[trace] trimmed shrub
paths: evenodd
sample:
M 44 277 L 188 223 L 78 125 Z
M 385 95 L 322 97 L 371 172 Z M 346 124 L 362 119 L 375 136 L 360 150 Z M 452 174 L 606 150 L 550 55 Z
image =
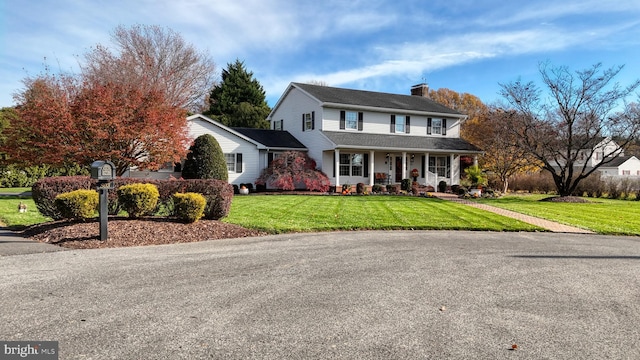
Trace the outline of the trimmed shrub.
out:
M 375 193 L 382 193 L 385 188 L 385 187 L 381 186 L 383 185 L 378 184 L 374 184 L 372 188 L 372 192 Z
M 159 193 L 158 188 L 152 184 L 147 184 L 137 183 L 119 187 L 117 191 L 118 200 L 122 205 L 123 209 L 127 212 L 130 218 L 138 218 L 145 215 L 149 215 L 153 213 L 158 203 Z
M 205 197 L 206 203 L 204 219 L 218 220 L 225 217 L 229 214 L 230 209 L 233 198 L 233 186 L 224 181 L 212 179 L 197 179 L 195 180 L 183 180 L 184 186 L 180 192 L 193 192 L 201 194 Z
M 401 190 L 403 190 L 407 191 L 411 190 L 411 186 L 412 180 L 408 178 L 401 180 Z
M 283 190 L 288 190 L 305 189 L 311 191 L 328 192 L 330 187 L 330 181 L 326 174 L 316 168 L 317 163 L 304 152 L 288 151 L 283 153 L 276 159 L 271 162 L 268 168 L 264 169 L 258 178 L 255 182 L 257 186 L 263 186 Z
M 40 213 L 44 216 L 50 217 L 55 220 L 63 219 L 64 217 L 58 210 L 55 205 L 55 198 L 60 194 L 80 189 L 89 190 L 96 187 L 94 181 L 88 176 L 61 176 L 57 177 L 45 178 L 36 182 L 32 187 L 32 197 Z
M 361 182 L 356 184 L 356 193 L 359 194 L 364 194 L 365 190 L 365 184 Z
M 182 176 L 186 179 L 216 179 L 228 181 L 228 173 L 226 159 L 218 142 L 211 134 L 205 134 L 197 137 L 191 147 L 184 165 Z M 238 159 L 240 163 L 242 159 Z
M 93 190 L 77 190 L 60 194 L 55 197 L 54 203 L 57 210 L 63 218 L 79 220 L 83 221 L 87 219 L 95 216 L 99 201 L 99 196 L 97 191 Z
M 192 223 L 197 221 L 203 217 L 206 204 L 206 200 L 203 195 L 196 193 L 177 193 L 173 195 L 174 206 L 175 204 L 174 213 L 178 218 L 187 222 Z

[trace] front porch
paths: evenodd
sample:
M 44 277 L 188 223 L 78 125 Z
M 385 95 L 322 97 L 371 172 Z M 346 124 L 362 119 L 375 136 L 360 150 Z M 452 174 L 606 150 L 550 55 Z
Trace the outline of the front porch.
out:
M 390 184 L 399 184 L 402 180 L 407 178 L 417 181 L 420 185 L 431 186 L 437 189 L 439 182 L 444 181 L 448 186 L 460 184 L 460 156 L 467 155 L 473 156 L 474 161 L 477 165 L 477 154 L 433 152 L 415 152 L 391 150 L 387 151 L 373 150 L 364 151 L 360 149 L 334 149 L 336 150 L 323 152 L 323 164 L 333 163 L 333 171 L 324 171 L 329 175 L 333 186 L 362 183 L 371 186 L 375 184 L 385 185 Z

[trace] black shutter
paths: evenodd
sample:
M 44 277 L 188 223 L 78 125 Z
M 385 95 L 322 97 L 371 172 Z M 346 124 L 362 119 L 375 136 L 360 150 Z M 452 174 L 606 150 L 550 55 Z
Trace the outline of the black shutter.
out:
M 280 121 L 280 130 L 284 130 L 284 121 L 282 118 Z
M 363 163 L 364 161 L 363 168 L 363 175 L 364 177 L 368 177 L 369 175 L 369 154 L 366 154 L 366 152 L 363 156 Z
M 269 152 L 268 155 L 268 162 L 267 166 L 269 167 L 272 161 L 273 161 L 274 155 L 273 153 Z
M 396 123 L 395 115 L 391 115 L 390 127 L 390 131 L 391 133 L 395 133 L 395 121 Z
M 359 112 L 358 115 L 358 131 L 363 131 L 363 112 Z
M 421 161 L 421 169 L 422 177 L 425 178 L 426 178 L 425 173 L 426 162 L 426 158 L 423 154 Z
M 237 173 L 241 173 L 243 171 L 242 166 L 242 153 L 238 153 L 237 155 L 236 153 L 236 171 Z
M 427 121 L 427 133 L 429 136 L 432 132 L 431 130 L 432 124 L 432 118 L 428 118 Z
M 340 129 L 345 129 L 345 111 L 340 111 Z
M 406 133 L 409 134 L 410 132 L 410 116 L 406 116 L 406 123 L 405 125 L 406 129 Z
M 446 119 L 443 119 L 442 122 L 442 135 L 446 135 L 447 123 Z
M 305 131 L 305 115 L 303 112 L 302 117 L 302 131 Z
M 312 123 L 311 130 L 314 130 L 315 128 L 315 111 L 312 111 L 311 116 Z

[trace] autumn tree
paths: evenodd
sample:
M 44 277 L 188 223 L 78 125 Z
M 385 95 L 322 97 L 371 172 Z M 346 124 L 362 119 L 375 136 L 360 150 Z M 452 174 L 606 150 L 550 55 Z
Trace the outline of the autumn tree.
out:
M 573 72 L 564 66 L 556 67 L 543 62 L 540 66 L 541 79 L 548 92 L 543 92 L 535 83 L 518 81 L 501 85 L 501 94 L 512 109 L 509 113 L 518 115 L 510 117 L 513 126 L 507 126 L 505 130 L 510 131 L 516 141 L 516 145 L 540 162 L 543 170 L 551 173 L 559 196 L 567 196 L 572 194 L 580 182 L 602 166 L 611 162 L 634 141 L 638 139 L 640 128 L 640 114 L 637 104 L 627 104 L 626 100 L 640 85 L 638 79 L 624 88 L 613 80 L 624 67 L 620 66 L 604 69 L 600 63 L 586 69 Z M 587 159 L 595 159 L 593 166 L 587 161 L 581 161 L 583 157 Z M 615 139 L 615 143 L 606 140 Z
M 99 44 L 85 54 L 82 69 L 83 77 L 91 83 L 104 82 L 134 88 L 145 94 L 151 92 L 161 92 L 170 105 L 183 108 L 190 111 L 199 112 L 203 110 L 205 98 L 215 83 L 215 64 L 207 53 L 199 51 L 183 39 L 181 35 L 169 29 L 153 25 L 138 25 L 130 27 L 118 26 L 112 34 L 110 46 Z
M 185 179 L 215 179 L 228 181 L 228 171 L 225 157 L 217 140 L 210 134 L 199 135 L 195 140 L 193 144 L 190 148 L 183 168 L 182 175 Z
M 429 90 L 428 95 L 429 98 L 437 102 L 468 116 L 467 120 L 461 127 L 461 137 L 475 144 L 477 139 L 473 138 L 472 133 L 466 131 L 467 127 L 482 125 L 482 121 L 486 119 L 485 115 L 489 109 L 477 96 L 467 93 L 459 93 L 446 88 L 442 88 L 435 90 Z
M 259 82 L 253 77 L 253 73 L 246 70 L 243 62 L 237 59 L 236 62 L 228 64 L 226 69 L 222 71 L 222 81 L 213 88 L 209 97 L 210 105 L 207 115 L 219 121 L 225 125 L 233 127 L 269 128 L 269 123 L 266 118 L 271 110 L 266 101 L 266 94 Z
M 308 156 L 306 152 L 288 151 L 283 153 L 271 162 L 267 168 L 263 170 L 260 176 L 256 181 L 256 185 L 260 185 L 283 190 L 294 190 L 299 188 L 303 188 L 310 191 L 316 191 L 325 192 L 329 190 L 330 182 L 326 174 L 316 168 L 316 162 Z
M 7 141 L 3 148 L 12 161 L 26 166 L 39 164 L 64 165 L 71 163 L 88 164 L 97 159 L 111 160 L 116 166 L 118 175 L 122 175 L 131 165 L 149 169 L 156 169 L 165 163 L 178 161 L 185 155 L 188 142 L 185 111 L 180 107 L 169 104 L 160 91 L 143 91 L 120 84 L 81 82 L 70 76 L 43 75 L 25 80 L 25 89 L 15 95 L 15 99 L 18 104 L 16 122 L 7 130 Z
M 515 133 L 508 128 L 518 121 L 515 119 L 519 114 L 512 112 L 507 112 L 500 109 L 491 109 L 478 117 L 476 121 L 470 124 L 465 124 L 466 128 L 466 134 L 471 141 L 485 152 L 481 160 L 482 167 L 496 175 L 499 179 L 506 194 L 509 184 L 509 179 L 514 175 L 523 171 L 535 169 L 537 166 L 537 162 L 535 158 L 529 155 L 527 151 L 516 145 L 517 141 Z

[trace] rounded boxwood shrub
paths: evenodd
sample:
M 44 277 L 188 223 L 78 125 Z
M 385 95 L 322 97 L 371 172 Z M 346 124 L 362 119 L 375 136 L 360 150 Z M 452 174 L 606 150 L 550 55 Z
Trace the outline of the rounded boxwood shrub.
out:
M 118 197 L 118 201 L 122 206 L 122 207 L 128 214 L 130 218 L 137 218 L 145 215 L 149 215 L 153 213 L 158 203 L 159 195 L 158 188 L 152 184 L 135 183 L 119 187 L 117 191 Z
M 174 209 L 175 215 L 180 219 L 190 223 L 198 221 L 204 214 L 206 203 L 206 199 L 202 194 L 189 192 L 191 193 L 177 193 L 173 195 Z
M 79 220 L 85 220 L 95 216 L 99 201 L 99 196 L 96 190 L 77 190 L 68 192 L 57 195 L 54 202 L 58 212 L 63 218 Z

